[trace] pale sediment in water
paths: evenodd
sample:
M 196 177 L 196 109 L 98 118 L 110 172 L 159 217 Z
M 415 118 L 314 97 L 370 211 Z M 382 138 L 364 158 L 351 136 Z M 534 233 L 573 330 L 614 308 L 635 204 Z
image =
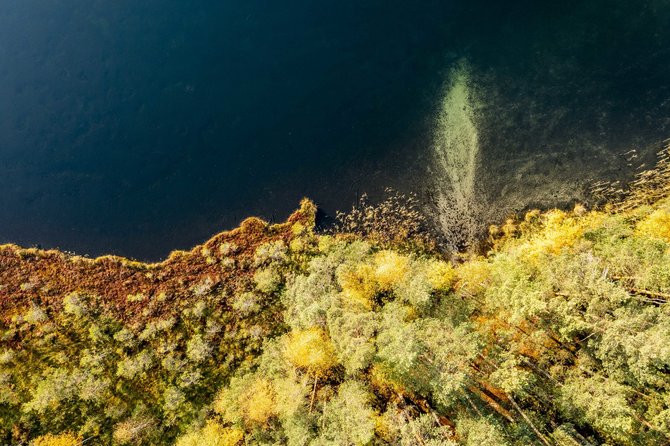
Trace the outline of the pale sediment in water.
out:
M 584 124 L 578 125 L 565 109 L 554 109 L 549 103 L 535 104 L 532 92 L 525 88 L 513 94 L 503 78 L 462 60 L 449 73 L 432 118 L 432 142 L 427 152 L 429 178 L 426 182 L 429 189 L 427 205 L 435 216 L 433 220 L 451 248 L 467 248 L 476 244 L 485 236 L 488 224 L 501 221 L 513 214 L 537 207 L 544 209 L 555 207 L 568 208 L 579 202 L 590 206 L 598 201 L 589 191 L 601 181 L 618 181 L 623 184 L 632 179 L 635 173 L 653 161 L 653 154 L 662 147 L 651 140 L 640 146 L 633 146 L 622 130 L 610 132 L 620 137 L 616 142 L 605 137 Z
M 477 125 L 477 109 L 480 103 L 473 90 L 468 65 L 463 62 L 452 71 L 441 102 L 435 125 L 433 149 L 434 162 L 432 172 L 436 192 L 437 222 L 451 244 L 463 246 L 470 244 L 474 239 L 478 231 L 477 217 L 481 208 L 476 189 L 480 147 Z

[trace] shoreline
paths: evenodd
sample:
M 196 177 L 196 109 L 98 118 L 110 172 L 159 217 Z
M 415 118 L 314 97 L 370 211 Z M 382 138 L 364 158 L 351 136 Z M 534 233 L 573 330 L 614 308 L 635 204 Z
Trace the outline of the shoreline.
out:
M 299 207 L 285 222 L 272 224 L 255 217 L 249 217 L 237 228 L 216 234 L 204 243 L 195 246 L 189 251 L 175 250 L 165 260 L 158 262 L 140 262 L 119 256 L 107 255 L 91 258 L 68 254 L 58 250 L 43 250 L 8 244 L 0 245 L 0 313 L 5 320 L 24 309 L 32 302 L 53 303 L 57 308 L 62 305 L 57 301 L 69 293 L 77 292 L 101 296 L 101 304 L 123 320 L 142 318 L 142 301 L 161 300 L 156 305 L 156 312 L 168 311 L 170 303 L 182 298 L 190 298 L 190 288 L 204 283 L 211 288 L 220 287 L 235 289 L 243 276 L 251 276 L 253 272 L 251 260 L 256 249 L 263 244 L 279 241 L 287 245 L 295 236 L 292 228 L 297 225 L 311 232 L 315 225 L 316 207 L 309 199 L 303 199 Z M 145 297 L 132 300 L 127 297 L 139 294 Z M 228 252 L 221 248 L 227 245 L 231 247 Z

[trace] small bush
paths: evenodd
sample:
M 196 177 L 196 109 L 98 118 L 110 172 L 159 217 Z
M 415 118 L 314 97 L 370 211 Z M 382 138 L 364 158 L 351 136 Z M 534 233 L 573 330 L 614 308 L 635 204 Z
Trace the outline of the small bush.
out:
M 236 446 L 242 443 L 244 436 L 243 431 L 235 428 L 225 428 L 213 420 L 209 420 L 203 428 L 194 432 L 189 433 L 179 438 L 176 443 L 176 446 Z
M 455 280 L 456 276 L 455 270 L 451 264 L 440 260 L 432 260 L 427 262 L 426 267 L 426 276 L 430 284 L 434 290 L 447 291 L 451 289 Z
M 254 280 L 257 290 L 261 292 L 266 294 L 270 294 L 276 291 L 281 283 L 281 276 L 275 269 L 271 268 L 258 269 L 254 275 Z
M 287 337 L 284 348 L 284 353 L 286 358 L 293 366 L 306 371 L 311 375 L 319 377 L 327 375 L 330 370 L 337 365 L 335 352 L 330 340 L 322 329 L 316 328 L 312 328 L 306 330 L 293 332 Z
M 156 423 L 154 419 L 147 417 L 138 417 L 136 418 L 131 418 L 116 425 L 114 429 L 113 436 L 114 441 L 120 444 L 138 444 L 151 433 L 156 428 Z
M 389 291 L 397 284 L 403 281 L 405 277 L 409 272 L 409 260 L 407 257 L 390 250 L 385 250 L 376 253 L 373 259 L 374 263 L 374 276 L 380 289 Z
M 265 379 L 259 378 L 252 382 L 248 389 L 240 395 L 239 403 L 243 417 L 246 423 L 252 425 L 263 425 L 272 417 L 276 414 L 276 394 L 270 382 Z
M 71 433 L 63 433 L 57 435 L 49 434 L 39 437 L 31 442 L 31 446 L 78 446 L 81 442 L 80 438 Z
M 638 233 L 647 236 L 661 239 L 670 242 L 670 212 L 665 209 L 657 209 L 637 224 L 637 229 Z
M 355 265 L 350 265 L 346 264 L 337 269 L 337 279 L 342 291 L 342 295 L 346 301 L 364 308 L 369 309 L 373 306 L 373 299 L 380 290 L 376 275 L 376 271 L 373 265 L 365 263 Z

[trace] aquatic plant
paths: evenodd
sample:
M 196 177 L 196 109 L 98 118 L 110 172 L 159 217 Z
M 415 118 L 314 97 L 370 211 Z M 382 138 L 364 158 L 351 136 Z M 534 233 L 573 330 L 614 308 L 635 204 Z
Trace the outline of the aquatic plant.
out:
M 362 195 L 357 203 L 347 212 L 341 211 L 337 213 L 333 232 L 339 234 L 353 234 L 380 246 L 412 251 L 434 252 L 440 248 L 444 241 L 443 237 L 434 228 L 432 222 L 428 220 L 419 203 L 416 196 L 403 194 L 391 189 L 385 189 L 386 197 L 377 203 L 371 202 L 366 194 Z

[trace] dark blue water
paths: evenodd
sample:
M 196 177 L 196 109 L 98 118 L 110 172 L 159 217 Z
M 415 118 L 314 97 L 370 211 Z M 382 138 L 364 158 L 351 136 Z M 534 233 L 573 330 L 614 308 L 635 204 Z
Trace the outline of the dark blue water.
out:
M 467 59 L 483 101 L 480 121 L 482 187 L 489 202 L 504 209 L 569 200 L 588 179 L 626 177 L 636 167 L 619 154 L 634 146 L 647 161 L 670 127 L 670 6 L 667 1 L 392 1 L 140 0 L 9 0 L 0 5 L 0 241 L 55 247 L 92 255 L 111 252 L 144 259 L 158 259 L 177 248 L 187 248 L 253 214 L 281 220 L 296 207 L 300 197 L 310 196 L 330 212 L 348 207 L 364 190 L 378 195 L 387 185 L 430 197 L 427 175 L 436 107 L 452 66 Z

